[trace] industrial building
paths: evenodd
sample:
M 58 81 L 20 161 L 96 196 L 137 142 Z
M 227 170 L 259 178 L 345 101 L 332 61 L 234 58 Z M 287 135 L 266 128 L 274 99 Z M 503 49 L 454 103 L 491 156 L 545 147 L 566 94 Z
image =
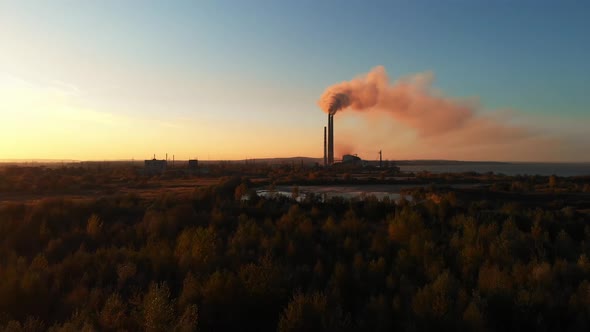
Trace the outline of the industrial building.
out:
M 336 164 L 334 157 L 334 114 L 332 113 L 328 115 L 328 126 L 324 126 L 323 159 L 324 165 L 325 167 L 338 166 L 347 166 L 345 167 L 354 166 L 359 166 L 363 167 L 370 166 L 382 168 L 391 168 L 388 161 L 386 166 L 383 164 L 382 151 L 379 151 L 379 158 L 378 162 L 371 162 L 363 160 L 355 154 L 346 154 L 342 156 L 342 160 Z
M 355 164 L 353 165 L 359 164 L 362 162 L 361 158 L 356 155 L 346 154 L 342 156 L 342 163 L 345 164 Z
M 149 175 L 161 174 L 162 173 L 166 170 L 167 166 L 167 160 L 157 160 L 154 154 L 154 158 L 150 160 L 145 160 L 144 163 L 144 174 Z

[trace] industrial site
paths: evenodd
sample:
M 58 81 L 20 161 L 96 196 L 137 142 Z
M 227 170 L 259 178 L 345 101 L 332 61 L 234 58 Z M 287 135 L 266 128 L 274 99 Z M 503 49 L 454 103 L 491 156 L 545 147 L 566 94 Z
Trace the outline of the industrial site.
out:
M 590 83 L 590 1 L 522 0 L 514 1 L 432 0 L 394 1 L 292 0 L 168 0 L 0 0 L 0 332 L 257 332 L 590 331 Z

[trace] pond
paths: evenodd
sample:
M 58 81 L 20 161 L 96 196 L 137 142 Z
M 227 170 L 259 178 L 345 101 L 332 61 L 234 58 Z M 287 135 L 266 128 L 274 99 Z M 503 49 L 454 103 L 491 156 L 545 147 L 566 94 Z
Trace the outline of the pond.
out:
M 373 196 L 380 200 L 387 198 L 392 201 L 397 201 L 404 196 L 406 200 L 411 200 L 411 197 L 401 194 L 401 190 L 412 188 L 426 187 L 421 185 L 404 185 L 396 184 L 394 185 L 382 184 L 376 185 L 326 185 L 298 186 L 299 195 L 296 201 L 302 201 L 312 194 L 316 196 L 321 201 L 329 200 L 335 197 L 339 197 L 344 199 L 363 198 L 369 196 Z M 255 190 L 258 196 L 267 198 L 280 197 L 293 198 L 293 186 L 276 186 L 274 190 L 266 189 L 261 189 Z M 458 188 L 479 186 L 479 184 L 462 184 L 458 185 L 451 185 L 451 187 Z M 247 195 L 241 198 L 247 200 Z

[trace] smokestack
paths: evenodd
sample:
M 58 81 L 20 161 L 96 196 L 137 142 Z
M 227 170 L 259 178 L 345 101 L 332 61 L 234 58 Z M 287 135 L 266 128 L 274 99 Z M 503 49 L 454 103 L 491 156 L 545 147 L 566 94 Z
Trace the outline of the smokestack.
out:
M 327 128 L 328 127 L 324 126 L 324 141 L 323 150 L 324 162 L 324 166 L 327 166 Z
M 334 135 L 333 118 L 334 114 L 329 114 L 328 119 L 328 164 L 331 165 L 334 163 Z

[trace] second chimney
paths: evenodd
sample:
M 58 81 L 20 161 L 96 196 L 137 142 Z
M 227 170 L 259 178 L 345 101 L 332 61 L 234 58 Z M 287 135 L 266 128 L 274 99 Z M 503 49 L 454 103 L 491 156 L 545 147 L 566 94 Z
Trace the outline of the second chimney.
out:
M 333 118 L 333 114 L 329 114 L 328 117 L 328 165 L 332 165 L 334 162 L 334 135 Z
M 328 127 L 324 126 L 324 139 L 323 152 L 324 162 L 324 166 L 327 166 L 327 128 Z

